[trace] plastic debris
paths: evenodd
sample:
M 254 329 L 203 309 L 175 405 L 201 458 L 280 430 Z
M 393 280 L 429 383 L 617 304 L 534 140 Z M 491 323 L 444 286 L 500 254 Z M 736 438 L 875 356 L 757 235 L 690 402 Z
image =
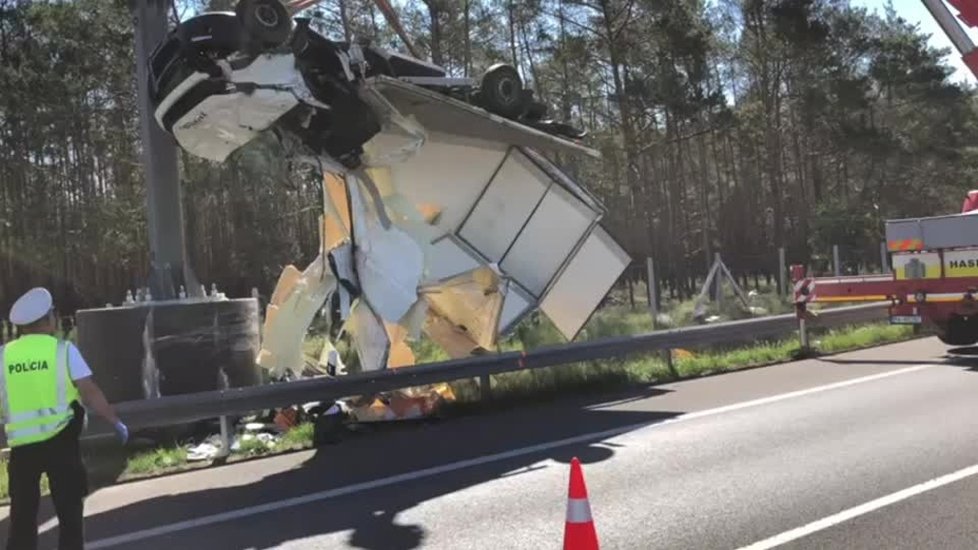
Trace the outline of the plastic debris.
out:
M 273 422 L 280 430 L 285 431 L 299 424 L 299 414 L 298 409 L 294 407 L 289 408 L 280 410 L 275 416 Z
M 350 417 L 357 422 L 376 422 L 418 419 L 435 414 L 440 406 L 446 402 L 453 401 L 455 397 L 450 387 L 446 384 L 437 384 L 429 388 L 413 388 L 392 392 L 382 398 L 375 398 L 372 402 L 350 410 Z
M 236 452 L 241 452 L 243 444 L 247 444 L 250 448 L 253 444 L 250 442 L 257 442 L 261 446 L 270 450 L 275 448 L 280 440 L 279 436 L 266 432 L 256 433 L 258 434 L 249 433 L 243 434 L 235 439 L 231 445 L 231 451 Z
M 215 458 L 219 455 L 220 451 L 219 447 L 210 443 L 205 442 L 195 446 L 191 447 L 187 449 L 187 461 L 200 461 L 211 460 Z

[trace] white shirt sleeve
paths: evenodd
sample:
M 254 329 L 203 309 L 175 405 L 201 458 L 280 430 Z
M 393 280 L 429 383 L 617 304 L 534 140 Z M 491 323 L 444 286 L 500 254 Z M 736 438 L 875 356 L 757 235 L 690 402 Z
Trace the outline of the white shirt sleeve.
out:
M 68 345 L 68 365 L 70 376 L 73 381 L 92 376 L 91 370 L 78 349 L 74 344 L 69 342 Z

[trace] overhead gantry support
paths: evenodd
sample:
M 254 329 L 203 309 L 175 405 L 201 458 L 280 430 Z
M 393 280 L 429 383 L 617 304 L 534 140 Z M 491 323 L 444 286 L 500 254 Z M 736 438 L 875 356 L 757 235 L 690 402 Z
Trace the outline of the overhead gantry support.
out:
M 139 109 L 143 167 L 146 184 L 150 263 L 150 289 L 155 299 L 176 299 L 181 285 L 186 286 L 188 296 L 201 295 L 200 285 L 197 281 L 188 260 L 183 215 L 181 186 L 178 170 L 176 145 L 155 121 L 150 95 L 148 61 L 151 53 L 167 34 L 167 16 L 171 5 L 169 0 L 129 0 L 135 34 L 135 50 L 137 85 L 137 100 Z

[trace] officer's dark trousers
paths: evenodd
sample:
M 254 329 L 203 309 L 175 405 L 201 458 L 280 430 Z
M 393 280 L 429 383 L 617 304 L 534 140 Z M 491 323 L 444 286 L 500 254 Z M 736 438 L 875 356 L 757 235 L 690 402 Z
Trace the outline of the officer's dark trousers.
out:
M 10 527 L 6 550 L 33 550 L 37 549 L 38 512 L 40 496 L 40 477 L 43 472 L 47 474 L 51 495 L 58 518 L 60 550 L 82 550 L 84 541 L 83 526 L 83 502 L 88 493 L 87 478 L 80 451 L 79 437 L 84 423 L 84 410 L 74 402 L 75 416 L 68 426 L 51 439 L 42 442 L 11 448 L 8 468 L 10 502 Z

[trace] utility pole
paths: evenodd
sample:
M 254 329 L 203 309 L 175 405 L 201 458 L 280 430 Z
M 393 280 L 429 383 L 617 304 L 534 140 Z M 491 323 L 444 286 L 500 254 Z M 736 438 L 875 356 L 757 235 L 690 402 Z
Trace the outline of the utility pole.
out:
M 195 296 L 200 295 L 200 287 L 187 260 L 180 181 L 178 172 L 176 147 L 172 140 L 155 121 L 150 97 L 148 64 L 150 54 L 166 35 L 170 0 L 129 0 L 135 34 L 135 50 L 137 85 L 137 99 L 140 115 L 142 160 L 147 192 L 147 214 L 150 256 L 150 289 L 155 299 L 176 299 L 180 285 L 186 286 L 188 295 Z

